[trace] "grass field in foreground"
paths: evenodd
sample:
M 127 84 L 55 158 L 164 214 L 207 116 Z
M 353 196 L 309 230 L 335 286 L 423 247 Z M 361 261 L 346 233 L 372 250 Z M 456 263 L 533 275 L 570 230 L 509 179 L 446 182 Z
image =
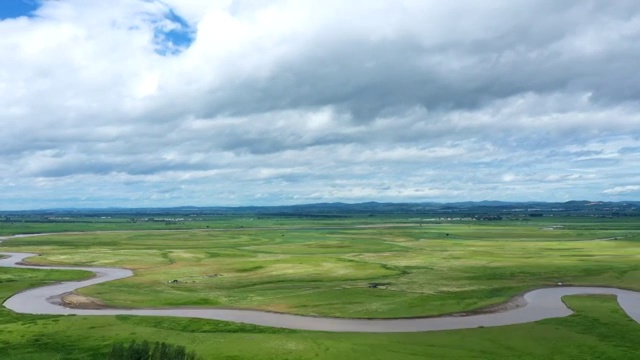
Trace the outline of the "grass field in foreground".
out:
M 92 317 L 70 316 L 36 316 L 15 314 L 2 307 L 0 311 L 0 355 L 3 360 L 72 360 L 103 359 L 112 342 L 132 340 L 164 341 L 185 346 L 209 360 L 315 359 L 319 360 L 362 359 L 386 360 L 397 359 L 559 359 L 636 359 L 640 357 L 640 326 L 625 315 L 611 296 L 577 296 L 563 298 L 577 313 L 567 318 L 545 320 L 537 323 L 502 327 L 425 333 L 384 334 L 336 333 L 293 331 L 208 320 L 117 316 Z M 0 273 L 0 301 L 18 291 L 55 280 L 85 277 L 85 273 L 1 268 Z
M 248 229 L 229 231 L 194 230 L 181 232 L 132 232 L 65 234 L 9 240 L 0 245 L 0 250 L 34 252 L 44 254 L 29 261 L 42 264 L 121 266 L 135 269 L 136 277 L 79 290 L 81 294 L 99 298 L 110 305 L 129 307 L 168 306 L 182 305 L 251 308 L 302 314 L 350 317 L 407 317 L 465 311 L 501 302 L 522 291 L 542 286 L 554 286 L 557 282 L 582 285 L 610 285 L 640 290 L 640 225 L 633 221 L 555 219 L 553 223 L 545 219 L 538 222 L 484 222 L 379 228 L 325 229 Z M 377 288 L 370 288 L 371 283 L 380 284 Z

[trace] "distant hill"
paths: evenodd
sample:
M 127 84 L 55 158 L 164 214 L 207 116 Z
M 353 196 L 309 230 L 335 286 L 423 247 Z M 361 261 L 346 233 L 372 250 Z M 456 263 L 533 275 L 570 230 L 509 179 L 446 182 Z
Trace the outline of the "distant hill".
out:
M 633 214 L 640 211 L 640 202 L 634 201 L 616 202 L 582 201 L 553 202 L 515 202 L 493 201 L 478 201 L 443 203 L 426 202 L 422 203 L 402 203 L 366 202 L 353 204 L 338 202 L 275 206 L 205 207 L 186 206 L 162 208 L 123 208 L 77 209 L 73 208 L 18 211 L 0 211 L 0 214 L 63 214 L 103 216 L 107 215 L 178 214 L 190 215 L 194 214 L 209 215 L 255 214 L 283 216 L 331 216 L 357 214 L 430 214 L 446 213 L 485 214 L 505 213 L 510 214 L 524 214 L 537 212 L 567 214 L 590 213 Z

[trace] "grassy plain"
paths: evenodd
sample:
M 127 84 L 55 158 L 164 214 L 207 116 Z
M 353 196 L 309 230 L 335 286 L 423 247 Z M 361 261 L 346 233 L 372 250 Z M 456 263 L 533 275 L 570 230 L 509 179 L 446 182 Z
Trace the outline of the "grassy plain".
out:
M 542 286 L 553 286 L 558 282 L 581 285 L 608 285 L 640 290 L 640 225 L 633 221 L 603 220 L 547 219 L 525 222 L 472 222 L 413 225 L 405 220 L 393 219 L 400 226 L 340 228 L 351 223 L 341 219 L 331 227 L 331 220 L 323 220 L 314 226 L 310 220 L 285 219 L 289 227 L 274 228 L 274 223 L 261 229 L 237 228 L 237 218 L 233 228 L 166 232 L 158 231 L 65 234 L 11 240 L 0 245 L 0 249 L 39 253 L 44 256 L 30 259 L 33 263 L 48 264 L 117 266 L 135 269 L 136 277 L 79 290 L 81 294 L 98 298 L 110 305 L 123 307 L 210 306 L 260 309 L 301 314 L 347 317 L 409 317 L 466 311 L 501 302 L 523 291 Z M 377 224 L 387 223 L 383 219 L 376 219 Z M 380 284 L 377 288 L 370 288 L 371 283 Z
M 146 230 L 124 232 L 64 234 L 10 240 L 0 244 L 0 251 L 22 251 L 43 254 L 29 261 L 46 264 L 123 266 L 135 269 L 136 277 L 83 289 L 80 293 L 99 298 L 111 305 L 130 307 L 186 305 L 254 308 L 305 314 L 353 317 L 396 317 L 428 315 L 464 311 L 500 302 L 526 289 L 556 284 L 609 285 L 640 290 L 640 224 L 630 219 L 541 218 L 525 222 L 493 222 L 417 223 L 401 217 L 368 219 L 307 219 L 261 220 L 260 229 L 250 229 L 249 218 L 220 219 L 194 230 L 169 232 Z M 114 316 L 95 317 L 18 315 L 0 307 L 0 356 L 1 360 L 102 359 L 113 342 L 131 340 L 165 341 L 186 346 L 208 359 L 622 359 L 640 359 L 640 326 L 627 317 L 610 296 L 577 296 L 564 299 L 577 313 L 567 318 L 503 327 L 424 333 L 386 334 L 330 333 L 287 330 L 208 320 Z M 83 272 L 0 268 L 0 301 L 18 291 L 53 281 L 87 277 Z M 117 229 L 115 224 L 72 224 L 0 225 L 0 234 L 46 231 Z M 380 225 L 390 223 L 402 226 L 343 228 L 354 225 Z M 383 284 L 377 288 L 369 288 L 370 283 Z
M 546 320 L 537 323 L 502 327 L 425 333 L 387 334 L 332 333 L 293 331 L 207 320 L 106 316 L 102 317 L 18 315 L 0 307 L 0 355 L 3 360 L 71 360 L 104 359 L 111 343 L 130 339 L 168 342 L 183 345 L 197 352 L 206 359 L 253 359 L 257 360 L 278 359 L 375 359 L 379 360 L 404 359 L 602 359 L 628 360 L 640 358 L 640 327 L 623 313 L 612 297 L 604 296 L 565 297 L 566 303 L 577 312 L 568 318 Z M 15 269 L 0 269 L 0 301 L 18 291 L 54 280 L 81 278 L 86 274 L 70 272 Z
M 110 218 L 92 217 L 74 217 L 67 219 L 51 220 L 47 217 L 39 215 L 37 216 L 21 218 L 9 221 L 0 221 L 0 236 L 19 234 L 69 232 L 113 231 L 170 230 L 219 229 L 268 228 L 293 227 L 334 227 L 360 225 L 372 225 L 390 222 L 396 223 L 413 223 L 413 221 L 405 215 L 394 215 L 372 216 L 363 215 L 343 216 L 338 215 L 322 217 L 304 216 L 234 215 L 226 215 L 222 216 L 206 215 L 192 217 L 183 215 L 162 215 L 129 217 L 123 216 Z

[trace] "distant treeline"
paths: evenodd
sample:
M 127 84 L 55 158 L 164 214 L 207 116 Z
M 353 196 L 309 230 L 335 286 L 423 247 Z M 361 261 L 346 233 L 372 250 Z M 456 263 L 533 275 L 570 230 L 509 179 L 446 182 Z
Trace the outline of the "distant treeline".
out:
M 84 218 L 161 217 L 178 216 L 192 218 L 197 217 L 244 216 L 320 218 L 339 218 L 360 216 L 393 215 L 427 216 L 432 215 L 455 214 L 459 216 L 534 216 L 596 216 L 623 217 L 640 215 L 640 202 L 607 202 L 571 201 L 562 203 L 482 201 L 484 202 L 435 203 L 384 203 L 372 202 L 352 204 L 340 203 L 327 203 L 279 206 L 215 207 L 138 208 L 76 209 L 59 209 L 16 211 L 0 211 L 0 215 L 12 220 L 16 218 L 35 217 L 29 221 L 37 221 L 48 222 L 41 217 L 50 216 Z M 54 220 L 60 222 L 65 220 Z

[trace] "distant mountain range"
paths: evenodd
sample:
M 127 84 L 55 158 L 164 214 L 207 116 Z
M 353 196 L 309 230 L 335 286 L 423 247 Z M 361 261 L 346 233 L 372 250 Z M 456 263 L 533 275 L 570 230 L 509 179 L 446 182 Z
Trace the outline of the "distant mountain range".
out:
M 423 203 L 405 203 L 367 202 L 350 204 L 340 202 L 274 206 L 211 207 L 203 207 L 187 206 L 160 208 L 107 208 L 87 209 L 69 208 L 17 211 L 0 211 L 0 214 L 50 214 L 99 215 L 114 214 L 119 215 L 132 214 L 191 214 L 214 215 L 251 214 L 278 215 L 283 216 L 308 215 L 391 214 L 460 213 L 529 213 L 534 212 L 583 213 L 595 213 L 599 212 L 618 213 L 640 212 L 640 201 L 609 202 L 591 201 L 581 201 L 555 202 L 530 202 L 476 201 L 444 203 L 427 202 Z

